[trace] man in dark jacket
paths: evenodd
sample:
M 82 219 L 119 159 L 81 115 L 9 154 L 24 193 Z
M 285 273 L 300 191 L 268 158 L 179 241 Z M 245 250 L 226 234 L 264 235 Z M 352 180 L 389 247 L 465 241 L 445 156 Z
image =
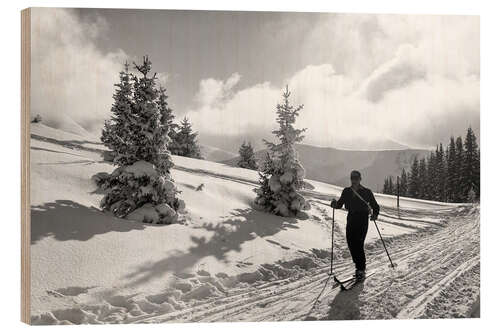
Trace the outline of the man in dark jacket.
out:
M 353 170 L 350 175 L 351 183 L 351 187 L 345 187 L 338 201 L 333 199 L 331 203 L 332 208 L 341 209 L 344 205 L 348 211 L 346 231 L 346 236 L 349 250 L 356 267 L 356 271 L 355 275 L 357 279 L 364 279 L 366 272 L 366 260 L 364 250 L 364 243 L 368 229 L 369 217 L 373 220 L 377 219 L 380 208 L 371 190 L 361 185 L 361 175 L 359 171 Z

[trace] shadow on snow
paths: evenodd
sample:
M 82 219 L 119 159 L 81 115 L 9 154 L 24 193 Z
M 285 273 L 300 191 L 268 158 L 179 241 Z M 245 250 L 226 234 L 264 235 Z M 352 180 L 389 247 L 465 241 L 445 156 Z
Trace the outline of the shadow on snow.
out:
M 195 245 L 190 247 L 186 252 L 178 251 L 168 253 L 166 258 L 155 262 L 148 262 L 138 267 L 132 272 L 125 277 L 128 279 L 134 279 L 129 285 L 136 286 L 145 283 L 151 279 L 160 277 L 169 272 L 181 273 L 189 271 L 198 263 L 207 257 L 215 257 L 218 261 L 228 263 L 227 254 L 232 251 L 240 252 L 244 243 L 252 240 L 258 237 L 272 236 L 283 230 L 293 228 L 298 230 L 297 222 L 297 218 L 288 218 L 276 216 L 268 213 L 249 208 L 247 209 L 235 209 L 226 220 L 217 225 L 206 223 L 194 228 L 201 228 L 211 232 L 213 236 L 209 238 L 204 236 L 200 237 L 192 236 L 191 239 Z
M 320 320 L 356 320 L 361 319 L 360 316 L 361 299 L 360 296 L 364 288 L 364 281 L 357 284 L 354 288 L 348 291 L 339 291 L 329 306 L 329 310 L 328 315 Z
M 31 206 L 31 244 L 35 244 L 38 241 L 46 237 L 53 237 L 57 240 L 62 241 L 72 240 L 85 241 L 91 239 L 93 236 L 110 232 L 127 232 L 133 230 L 142 230 L 146 228 L 143 224 L 116 218 L 111 215 L 108 215 L 93 207 L 87 207 L 70 200 L 56 200 L 56 201 L 37 206 Z

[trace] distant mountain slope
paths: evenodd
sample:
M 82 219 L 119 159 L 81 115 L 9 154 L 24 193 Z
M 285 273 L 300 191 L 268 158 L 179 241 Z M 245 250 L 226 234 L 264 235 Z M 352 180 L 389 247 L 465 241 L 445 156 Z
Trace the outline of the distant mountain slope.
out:
M 395 149 L 400 150 L 409 149 L 411 148 L 398 142 L 388 139 L 378 140 L 374 141 L 371 139 L 367 139 L 365 140 L 357 138 L 355 141 L 347 140 L 343 142 L 338 142 L 336 148 L 343 150 L 349 150 L 353 151 L 357 150 L 368 151 L 393 150 Z
M 247 134 L 243 137 L 225 136 L 219 134 L 217 135 L 209 135 L 205 133 L 200 133 L 198 138 L 199 142 L 205 145 L 218 148 L 225 151 L 232 152 L 237 152 L 240 146 L 243 141 L 250 142 L 256 151 L 267 148 L 266 147 L 262 139 L 271 140 L 276 139 L 272 133 L 261 133 L 257 132 L 253 134 Z M 383 150 L 390 150 L 395 149 L 402 150 L 412 148 L 393 140 L 389 139 L 379 139 L 379 140 L 372 138 L 367 139 L 358 138 L 354 139 L 339 140 L 335 141 L 335 148 L 342 150 L 359 150 L 368 151 Z M 304 141 L 303 145 L 316 146 L 315 144 L 310 142 L 306 143 Z
M 237 154 L 220 149 L 215 147 L 203 145 L 201 145 L 201 153 L 203 157 L 205 160 L 217 162 L 226 160 L 234 158 L 238 155 Z
M 355 151 L 330 148 L 318 147 L 307 145 L 299 144 L 296 146 L 301 161 L 306 170 L 306 178 L 346 187 L 349 183 L 349 172 L 354 169 L 360 170 L 363 175 L 363 183 L 368 187 L 376 191 L 382 189 L 384 178 L 390 175 L 397 176 L 404 167 L 407 171 L 415 155 L 419 157 L 427 154 L 428 150 L 410 149 L 370 151 Z M 222 162 L 229 165 L 235 166 L 238 160 L 238 157 Z M 260 159 L 264 157 L 266 150 L 261 150 L 256 152 L 257 159 Z

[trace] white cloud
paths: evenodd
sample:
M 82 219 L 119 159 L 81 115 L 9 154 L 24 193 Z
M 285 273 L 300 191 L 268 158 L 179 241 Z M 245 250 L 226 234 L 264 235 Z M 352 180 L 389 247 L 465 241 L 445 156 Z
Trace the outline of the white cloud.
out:
M 308 128 L 305 142 L 315 145 L 360 148 L 367 142 L 381 142 L 393 140 L 414 146 L 429 146 L 447 138 L 451 134 L 459 135 L 470 124 L 479 126 L 479 18 L 471 16 L 425 16 L 341 14 L 323 16 L 303 37 L 303 48 L 289 51 L 297 53 L 311 65 L 305 66 L 278 84 L 272 84 L 264 77 L 260 83 L 241 87 L 241 74 L 235 73 L 226 78 L 208 78 L 201 80 L 188 115 L 201 135 L 259 140 L 271 137 L 271 132 L 276 126 L 275 106 L 281 99 L 282 90 L 287 83 L 292 91 L 292 103 L 305 105 L 296 126 Z M 125 60 L 135 60 L 123 51 L 104 52 L 96 46 L 95 39 L 110 29 L 105 20 L 97 17 L 92 20 L 79 18 L 72 10 L 36 8 L 32 16 L 32 114 L 40 113 L 46 123 L 75 132 L 91 132 L 98 135 L 104 119 L 108 119 L 116 80 Z M 165 85 L 170 78 L 166 73 L 158 73 L 159 84 Z
M 106 29 L 104 21 L 99 19 L 93 22 L 82 22 L 73 11 L 62 9 L 35 8 L 32 17 L 32 114 L 41 114 L 46 124 L 76 132 L 92 131 L 103 124 L 97 124 L 104 120 L 109 111 L 115 82 L 126 56 L 120 49 L 113 53 L 104 54 L 98 50 L 93 42 L 95 36 Z
M 433 73 L 458 78 L 470 75 L 479 75 L 479 16 L 430 15 L 379 15 L 378 20 L 382 28 L 392 38 L 412 43 L 419 52 L 420 61 Z
M 381 114 L 381 119 L 394 126 L 384 126 L 379 123 L 379 127 L 386 127 L 394 138 L 412 145 L 432 145 L 442 141 L 446 142 L 450 135 L 464 135 L 467 126 L 474 125 L 476 132 L 479 128 L 479 113 L 480 107 L 479 90 L 480 86 L 478 78 L 472 75 L 459 79 L 453 79 L 437 75 L 431 75 L 425 80 L 416 81 L 406 88 L 389 92 L 382 102 L 377 107 Z
M 374 70 L 368 78 L 364 80 L 360 89 L 365 98 L 373 102 L 377 102 L 381 100 L 386 92 L 395 89 L 400 89 L 411 84 L 415 81 L 425 79 L 427 72 L 425 66 L 421 63 L 420 59 L 416 56 L 417 52 L 415 47 L 409 44 L 403 44 L 397 51 L 395 57 Z
M 195 110 L 187 113 L 187 115 L 203 133 L 235 136 L 247 133 L 261 133 L 262 128 L 269 128 L 268 124 L 274 122 L 275 115 L 272 109 L 279 97 L 280 91 L 276 88 L 271 86 L 269 82 L 265 82 L 245 89 L 233 92 L 231 97 L 224 99 L 227 92 L 223 89 L 214 88 L 213 92 L 218 91 L 218 95 L 206 94 L 208 103 L 201 106 Z M 202 89 L 204 89 L 208 86 L 204 85 Z M 212 101 L 218 101 L 215 105 Z
M 109 28 L 107 22 L 98 16 L 91 21 L 80 19 L 74 11 L 67 9 L 43 8 L 34 8 L 32 16 L 32 83 L 31 96 L 32 114 L 41 114 L 43 122 L 51 126 L 77 133 L 83 133 L 98 136 L 104 120 L 109 118 L 113 94 L 115 89 L 114 84 L 119 80 L 119 73 L 122 69 L 126 59 L 131 63 L 134 59 L 121 50 L 107 53 L 100 51 L 96 45 L 95 41 L 98 36 L 105 33 Z M 169 77 L 164 73 L 158 73 L 159 82 L 164 85 Z
M 211 96 L 188 112 L 201 134 L 213 135 L 230 135 L 242 138 L 266 136 L 275 128 L 275 104 L 281 101 L 281 91 L 288 83 L 292 92 L 292 102 L 305 105 L 297 122 L 297 127 L 308 127 L 305 142 L 316 145 L 352 148 L 362 148 L 366 142 L 384 142 L 391 140 L 418 147 L 429 147 L 441 141 L 446 141 L 449 135 L 462 135 L 468 125 L 479 126 L 479 22 L 477 17 L 366 15 L 338 15 L 319 22 L 306 41 L 303 52 L 312 55 L 318 52 L 332 53 L 331 63 L 307 66 L 283 81 L 282 85 L 274 86 L 267 82 L 236 90 L 222 80 L 206 79 L 200 83 L 200 95 Z M 204 92 L 210 81 L 212 95 Z
M 198 103 L 203 106 L 211 106 L 215 105 L 224 101 L 224 99 L 228 98 L 234 86 L 238 83 L 240 79 L 240 75 L 237 73 L 233 73 L 228 79 L 224 81 L 211 78 L 207 79 L 201 80 L 199 86 L 199 90 L 195 98 Z
M 477 123 L 479 116 L 479 82 L 476 76 L 468 76 L 460 80 L 452 79 L 437 75 L 427 74 L 423 77 L 418 77 L 401 85 L 401 77 L 386 74 L 369 78 L 362 86 L 383 89 L 383 93 L 375 102 L 361 90 L 356 90 L 353 81 L 342 75 L 337 75 L 330 64 L 315 66 L 309 66 L 296 73 L 282 85 L 288 83 L 292 92 L 292 102 L 305 105 L 297 121 L 297 126 L 308 128 L 305 142 L 316 145 L 362 149 L 366 142 L 381 143 L 392 140 L 419 147 L 431 146 L 453 134 L 461 134 L 470 123 Z M 203 105 L 187 113 L 201 134 L 218 135 L 227 135 L 243 138 L 267 135 L 277 126 L 275 120 L 275 104 L 281 101 L 281 87 L 276 87 L 267 82 L 233 92 L 232 97 L 216 105 Z M 385 70 L 380 73 L 394 73 Z M 379 84 L 372 87 L 375 81 Z
M 291 101 L 295 104 L 306 104 L 298 119 L 297 126 L 308 128 L 307 134 L 307 142 L 320 145 L 331 145 L 337 143 L 339 138 L 354 136 L 366 136 L 366 121 L 370 116 L 368 109 L 363 107 L 369 103 L 351 97 L 352 81 L 341 75 L 336 74 L 331 65 L 326 64 L 317 66 L 309 66 L 293 75 L 290 79 L 286 80 L 292 92 Z M 215 135 L 219 134 L 243 138 L 247 137 L 254 138 L 261 136 L 267 137 L 276 126 L 276 103 L 281 102 L 282 86 L 278 87 L 271 85 L 268 81 L 233 92 L 232 97 L 227 99 L 221 99 L 219 95 L 212 98 L 224 101 L 215 105 L 207 104 L 188 112 L 187 116 L 191 119 L 201 134 Z

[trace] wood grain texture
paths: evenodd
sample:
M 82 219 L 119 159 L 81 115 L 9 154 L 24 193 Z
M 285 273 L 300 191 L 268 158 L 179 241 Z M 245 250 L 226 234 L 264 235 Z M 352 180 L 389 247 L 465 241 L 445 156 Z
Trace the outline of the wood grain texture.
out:
M 21 112 L 21 212 L 21 321 L 30 324 L 30 312 L 31 280 L 30 257 L 30 146 L 30 99 L 31 67 L 31 10 L 28 8 L 21 11 Z

